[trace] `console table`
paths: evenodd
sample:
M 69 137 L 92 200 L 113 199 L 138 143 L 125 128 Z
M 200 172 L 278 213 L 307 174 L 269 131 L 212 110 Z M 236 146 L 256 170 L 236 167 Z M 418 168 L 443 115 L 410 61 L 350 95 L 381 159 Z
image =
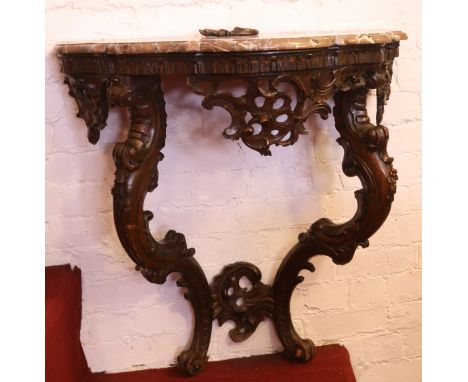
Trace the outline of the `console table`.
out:
M 113 156 L 116 168 L 114 185 L 112 189 L 115 226 L 120 240 L 129 257 L 136 263 L 136 268 L 149 282 L 163 284 L 170 273 L 179 271 L 182 275 L 177 285 L 188 288 L 185 297 L 193 307 L 195 320 L 194 333 L 189 347 L 178 356 L 178 363 L 185 372 L 196 375 L 206 365 L 213 320 L 217 319 L 220 325 L 231 319 L 236 326 L 228 333 L 233 341 L 244 341 L 255 331 L 259 323 L 267 317 L 272 319 L 287 356 L 302 363 L 314 356 L 315 347 L 311 340 L 300 338 L 294 329 L 290 313 L 290 302 L 294 287 L 303 280 L 299 273 L 304 269 L 315 271 L 309 260 L 316 255 L 327 255 L 337 264 L 346 264 L 351 260 L 357 247 L 368 247 L 368 240 L 385 221 L 396 191 L 397 173 L 386 150 L 389 134 L 388 129 L 381 124 L 385 104 L 389 97 L 393 59 L 398 56 L 399 41 L 408 37 L 402 32 L 389 32 L 276 36 L 205 37 L 173 41 L 151 41 L 64 43 L 58 45 L 57 51 L 65 81 L 78 105 L 78 117 L 85 121 L 90 142 L 96 144 L 106 123 L 109 107 L 127 107 L 130 114 L 130 129 L 126 140 L 115 145 Z M 166 127 L 165 101 L 161 88 L 161 78 L 168 74 L 187 75 L 187 83 L 194 92 L 203 96 L 202 105 L 209 110 L 215 105 L 225 108 L 232 117 L 231 124 L 223 131 L 224 138 L 241 141 L 262 155 L 271 155 L 270 145 L 288 146 L 294 144 L 305 131 L 304 123 L 311 114 L 318 113 L 324 120 L 333 112 L 326 100 L 334 97 L 333 117 L 340 136 L 338 143 L 344 148 L 343 171 L 348 176 L 358 176 L 363 187 L 355 193 L 358 204 L 357 213 L 347 222 L 338 225 L 326 218 L 319 219 L 298 237 L 298 241 L 284 258 L 271 285 L 262 284 L 260 270 L 253 263 L 237 262 L 226 266 L 209 284 L 183 234 L 170 229 L 162 241 L 155 241 L 147 226 L 154 214 L 143 209 L 146 194 L 158 186 L 158 164 L 164 157 L 161 151 L 165 145 Z M 245 95 L 239 96 L 220 91 L 220 85 L 231 80 L 242 80 L 246 85 Z M 377 101 L 376 125 L 371 123 L 366 110 L 366 99 L 369 89 L 376 89 Z M 296 102 L 278 87 L 285 82 L 294 89 Z M 251 282 L 250 288 L 242 288 L 238 282 L 244 276 Z

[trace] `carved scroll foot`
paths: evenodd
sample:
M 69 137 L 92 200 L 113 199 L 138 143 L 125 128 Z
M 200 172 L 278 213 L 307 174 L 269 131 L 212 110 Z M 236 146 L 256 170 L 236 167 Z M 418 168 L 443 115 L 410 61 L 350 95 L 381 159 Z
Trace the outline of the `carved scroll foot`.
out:
M 96 144 L 101 129 L 105 126 L 108 110 L 112 106 L 128 107 L 130 114 L 130 129 L 126 141 L 116 144 L 113 155 L 116 168 L 114 185 L 112 192 L 114 203 L 114 222 L 120 240 L 129 257 L 136 263 L 137 267 L 148 281 L 159 284 L 163 284 L 170 273 L 179 272 L 182 276 L 177 285 L 188 289 L 184 297 L 190 301 L 194 311 L 195 319 L 194 333 L 189 348 L 181 353 L 178 358 L 179 366 L 189 374 L 196 374 L 202 370 L 208 359 L 207 354 L 212 329 L 211 290 L 201 267 L 193 257 L 195 250 L 187 247 L 184 235 L 170 230 L 162 241 L 156 241 L 151 235 L 148 224 L 153 217 L 152 213 L 143 209 L 146 194 L 157 188 L 158 178 L 157 165 L 164 157 L 161 151 L 165 144 L 166 120 L 165 105 L 160 85 L 160 77 L 105 77 L 97 78 L 88 76 L 80 78 L 67 77 L 66 82 L 70 88 L 70 94 L 76 98 L 79 108 L 78 116 L 84 119 L 88 127 L 90 141 Z
M 283 261 L 277 273 L 273 287 L 275 304 L 274 309 L 274 321 L 278 335 L 284 347 L 286 355 L 295 360 L 305 362 L 314 355 L 314 346 L 311 340 L 300 338 L 293 326 L 290 311 L 290 302 L 294 287 L 304 279 L 298 274 L 305 269 L 313 272 L 315 268 L 309 261 L 313 256 L 326 255 L 336 264 L 345 264 L 351 260 L 358 246 L 368 247 L 368 238 L 374 234 L 387 218 L 396 190 L 397 171 L 392 167 L 393 158 L 388 157 L 386 149 L 389 136 L 387 128 L 380 125 L 376 126 L 370 123 L 366 108 L 366 99 L 368 88 L 383 85 L 373 73 L 368 73 L 367 86 L 360 86 L 347 91 L 338 91 L 335 96 L 334 114 L 336 127 L 340 134 L 339 143 L 344 149 L 343 170 L 347 176 L 358 176 L 363 187 L 355 193 L 358 204 L 357 211 L 351 220 L 342 224 L 335 224 L 328 219 L 323 218 L 312 224 L 308 231 L 299 235 L 299 242 L 292 248 Z M 378 119 L 381 119 L 380 109 Z
M 207 353 L 211 335 L 212 321 L 211 307 L 212 303 L 210 295 L 211 291 L 203 271 L 200 266 L 190 254 L 186 255 L 177 252 L 173 255 L 169 255 L 166 261 L 162 260 L 159 266 L 150 268 L 140 269 L 144 277 L 149 281 L 154 283 L 161 284 L 165 282 L 167 275 L 173 272 L 179 272 L 183 275 L 177 282 L 177 286 L 187 288 L 187 292 L 183 295 L 191 304 L 194 312 L 195 320 L 194 332 L 193 337 L 188 349 L 183 351 L 177 358 L 178 364 L 181 369 L 188 374 L 193 375 L 198 374 L 205 366 L 208 360 Z M 169 230 L 168 235 L 174 234 L 184 236 Z

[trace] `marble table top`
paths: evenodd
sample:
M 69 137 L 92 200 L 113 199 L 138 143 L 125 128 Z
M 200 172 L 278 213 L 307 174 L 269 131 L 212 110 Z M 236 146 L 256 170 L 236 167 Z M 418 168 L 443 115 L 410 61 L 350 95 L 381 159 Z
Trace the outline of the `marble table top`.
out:
M 183 38 L 142 39 L 126 40 L 78 42 L 65 42 L 57 45 L 57 51 L 59 55 L 86 53 L 91 54 L 145 54 L 158 53 L 211 52 L 276 51 L 323 48 L 335 46 L 371 44 L 385 44 L 407 39 L 407 35 L 400 31 L 389 31 L 350 32 L 316 32 L 272 34 L 260 34 L 256 36 L 226 37 L 205 37 L 200 35 Z

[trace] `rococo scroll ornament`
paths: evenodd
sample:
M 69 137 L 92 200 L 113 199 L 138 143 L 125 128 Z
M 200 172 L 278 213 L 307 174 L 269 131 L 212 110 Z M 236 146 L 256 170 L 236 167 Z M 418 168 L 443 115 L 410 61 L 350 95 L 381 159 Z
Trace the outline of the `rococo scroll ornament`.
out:
M 217 319 L 220 326 L 227 321 L 235 321 L 235 328 L 231 329 L 229 333 L 230 338 L 236 342 L 244 341 L 253 334 L 259 323 L 266 317 L 272 317 L 274 304 L 273 297 L 273 292 L 271 286 L 261 283 L 261 272 L 255 265 L 245 262 L 238 262 L 233 264 L 226 266 L 220 274 L 215 277 L 211 286 L 213 298 L 213 319 Z M 244 277 L 248 284 L 241 287 L 241 282 Z
M 216 75 L 199 77 L 193 76 L 189 78 L 189 84 L 196 93 L 204 96 L 202 104 L 206 109 L 211 109 L 215 106 L 220 106 L 227 110 L 231 116 L 231 125 L 224 130 L 223 135 L 226 139 L 236 140 L 241 139 L 247 146 L 263 155 L 271 155 L 270 145 L 283 146 L 293 145 L 297 140 L 300 134 L 307 134 L 304 125 L 305 120 L 313 113 L 318 113 L 324 120 L 332 110 L 325 101 L 332 93 L 334 76 L 316 72 L 315 77 L 327 77 L 329 82 L 321 85 L 315 89 L 309 81 L 320 83 L 320 78 L 311 78 L 295 75 L 283 75 L 272 77 L 259 78 L 249 77 L 244 78 L 247 88 L 245 95 L 237 97 L 227 92 L 220 93 L 218 89 L 225 78 Z M 292 98 L 278 87 L 286 83 L 291 86 L 295 94 L 295 105 L 292 106 Z
M 344 148 L 343 171 L 348 176 L 358 176 L 364 188 L 354 192 L 359 206 L 351 220 L 341 224 L 336 224 L 326 218 L 320 219 L 311 225 L 308 231 L 299 235 L 299 241 L 290 251 L 283 261 L 276 275 L 273 287 L 275 302 L 274 321 L 278 334 L 288 356 L 293 359 L 304 362 L 310 359 L 315 354 L 315 346 L 311 340 L 301 339 L 294 329 L 290 313 L 290 301 L 294 287 L 304 279 L 299 274 L 301 270 L 315 270 L 309 259 L 318 255 L 325 255 L 331 258 L 334 263 L 342 265 L 348 263 L 352 258 L 358 246 L 367 247 L 369 237 L 373 235 L 383 223 L 388 215 L 396 188 L 397 174 L 392 165 L 393 158 L 389 157 L 386 150 L 388 139 L 388 130 L 385 126 L 371 124 L 366 109 L 366 99 L 368 87 L 363 86 L 345 91 L 338 91 L 335 95 L 335 104 L 334 113 L 336 127 L 340 134 L 338 142 Z M 367 86 L 373 85 L 368 82 Z
M 112 190 L 115 227 L 123 247 L 137 269 L 150 283 L 163 284 L 169 274 L 177 272 L 181 275 L 177 285 L 186 289 L 184 296 L 191 304 L 194 314 L 193 334 L 188 348 L 177 357 L 179 365 L 186 373 L 194 375 L 200 372 L 206 364 L 213 319 L 222 325 L 229 320 L 235 323 L 229 335 L 234 342 L 247 340 L 265 318 L 272 320 L 287 357 L 300 362 L 307 362 L 315 353 L 314 342 L 299 336 L 292 323 L 290 304 L 294 288 L 304 279 L 298 274 L 303 270 L 315 271 L 311 258 L 320 255 L 329 256 L 336 265 L 350 262 L 358 246 L 367 247 L 371 236 L 380 228 L 389 213 L 396 189 L 397 173 L 387 152 L 388 129 L 381 124 L 385 104 L 389 98 L 393 59 L 398 56 L 398 41 L 392 40 L 388 42 L 296 50 L 236 52 L 187 52 L 134 54 L 72 53 L 59 55 L 66 83 L 78 106 L 78 116 L 86 122 L 90 142 L 95 144 L 105 126 L 110 107 L 128 108 L 130 125 L 126 139 L 116 144 L 113 152 L 115 178 Z M 195 259 L 195 250 L 188 246 L 184 234 L 169 229 L 162 240 L 155 240 L 148 227 L 154 213 L 144 210 L 145 196 L 158 186 L 158 163 L 162 161 L 166 135 L 166 115 L 160 75 L 180 73 L 188 76 L 188 84 L 195 93 L 203 97 L 202 105 L 208 109 L 219 106 L 228 111 L 232 122 L 223 132 L 225 138 L 242 141 L 247 146 L 263 155 L 271 155 L 270 146 L 288 146 L 294 144 L 306 131 L 304 123 L 315 112 L 324 120 L 332 113 L 331 100 L 334 100 L 333 114 L 339 135 L 338 142 L 344 149 L 342 168 L 347 176 L 359 178 L 363 188 L 356 191 L 357 211 L 348 222 L 337 224 L 326 218 L 319 219 L 298 237 L 298 241 L 284 258 L 271 285 L 262 282 L 261 270 L 253 264 L 242 262 L 227 265 L 213 280 L 210 286 L 201 266 Z M 366 107 L 366 98 L 370 89 L 376 89 L 377 109 L 375 124 L 371 123 Z M 246 91 L 240 97 L 219 89 L 231 80 L 244 82 Z
M 127 139 L 115 146 L 113 154 L 116 167 L 114 186 L 112 190 L 114 202 L 114 220 L 119 238 L 128 255 L 136 264 L 136 269 L 140 271 L 147 280 L 153 283 L 163 284 L 170 273 L 179 272 L 181 276 L 177 286 L 188 288 L 185 297 L 192 305 L 195 317 L 194 335 L 188 349 L 179 355 L 178 360 L 180 367 L 189 374 L 196 374 L 202 370 L 208 359 L 207 354 L 211 333 L 212 312 L 211 290 L 202 269 L 193 256 L 195 252 L 193 248 L 188 248 L 183 234 L 169 230 L 162 241 L 155 241 L 149 230 L 149 222 L 153 217 L 152 213 L 143 209 L 146 193 L 155 190 L 158 180 L 158 172 L 157 165 L 163 158 L 161 151 L 165 143 L 166 115 L 159 77 L 145 78 L 122 78 L 115 76 L 105 80 L 109 87 L 100 100 L 100 105 L 128 107 L 130 114 L 130 128 Z M 80 90 L 91 88 L 85 83 L 92 79 L 87 78 L 71 79 L 66 80 L 71 89 L 71 94 L 83 94 Z M 94 118 L 85 119 L 86 124 L 95 122 Z M 73 89 L 75 83 L 80 85 L 79 90 Z

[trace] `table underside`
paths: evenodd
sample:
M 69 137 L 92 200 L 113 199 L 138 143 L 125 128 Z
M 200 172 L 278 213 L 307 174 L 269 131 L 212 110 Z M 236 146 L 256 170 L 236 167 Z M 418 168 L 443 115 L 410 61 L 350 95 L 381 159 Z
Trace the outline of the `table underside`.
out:
M 228 333 L 233 341 L 243 341 L 251 335 L 264 318 L 271 318 L 288 357 L 304 363 L 313 357 L 316 348 L 311 340 L 300 338 L 293 326 L 290 313 L 290 301 L 294 288 L 304 279 L 298 274 L 304 269 L 315 271 L 310 258 L 326 254 L 335 264 L 346 264 L 351 260 L 358 246 L 367 247 L 369 239 L 385 221 L 395 194 L 397 175 L 386 149 L 389 136 L 388 129 L 381 124 L 385 104 L 389 97 L 393 59 L 398 56 L 398 41 L 384 44 L 334 46 L 328 48 L 267 52 L 189 53 L 115 55 L 98 53 L 58 54 L 70 93 L 78 104 L 78 116 L 86 122 L 90 142 L 95 144 L 106 124 L 109 108 L 114 107 L 127 107 L 130 114 L 130 129 L 126 140 L 116 144 L 113 154 L 116 170 L 112 192 L 114 203 L 114 221 L 119 238 L 128 255 L 145 278 L 152 283 L 163 284 L 170 273 L 179 271 L 182 276 L 177 285 L 188 289 L 185 295 L 193 307 L 195 319 L 194 333 L 189 347 L 178 356 L 179 366 L 190 375 L 200 372 L 206 363 L 213 319 L 217 319 L 220 325 L 227 321 L 234 321 L 235 327 Z M 272 285 L 262 284 L 260 268 L 246 261 L 227 265 L 209 284 L 202 269 L 194 257 L 195 250 L 188 247 L 183 234 L 170 230 L 162 241 L 155 241 L 147 226 L 154 214 L 143 209 L 146 194 L 158 186 L 158 164 L 164 157 L 161 151 L 165 145 L 166 127 L 165 101 L 161 89 L 161 78 L 168 74 L 186 75 L 188 84 L 194 92 L 203 96 L 202 106 L 209 109 L 215 106 L 223 107 L 231 114 L 232 121 L 223 134 L 226 139 L 239 140 L 262 155 L 271 155 L 270 145 L 288 146 L 294 144 L 305 131 L 304 123 L 310 115 L 317 113 L 325 120 L 332 112 L 339 135 L 338 142 L 344 149 L 343 170 L 347 176 L 358 176 L 363 187 L 354 193 L 359 204 L 355 215 L 346 223 L 336 224 L 326 218 L 319 219 L 298 237 L 298 241 L 285 256 Z M 246 85 L 245 95 L 237 96 L 219 90 L 222 84 L 232 80 L 242 80 Z M 366 110 L 366 99 L 369 89 L 376 89 L 377 99 L 376 124 L 372 124 Z M 279 89 L 281 83 L 288 83 L 294 91 L 296 100 L 294 107 L 290 96 Z M 242 288 L 238 282 L 244 276 L 251 282 L 250 288 Z M 332 97 L 335 103 L 333 111 L 327 103 Z

